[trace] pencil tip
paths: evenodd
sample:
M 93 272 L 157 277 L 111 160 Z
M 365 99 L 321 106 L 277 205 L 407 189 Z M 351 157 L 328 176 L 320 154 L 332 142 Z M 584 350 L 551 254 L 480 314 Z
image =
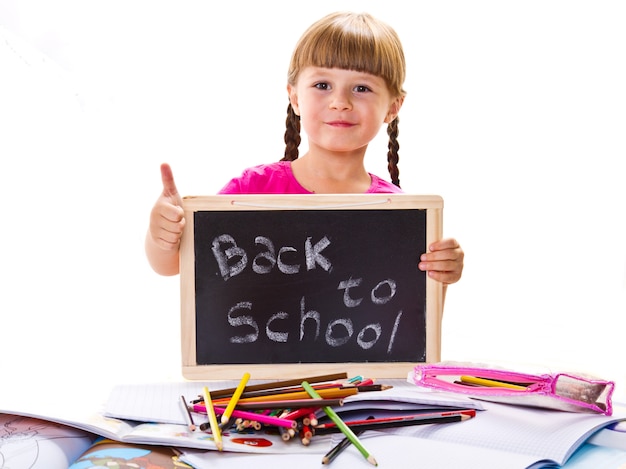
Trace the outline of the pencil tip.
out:
M 367 459 L 372 465 L 377 466 L 378 466 L 378 464 L 376 460 L 373 456 L 369 455 Z

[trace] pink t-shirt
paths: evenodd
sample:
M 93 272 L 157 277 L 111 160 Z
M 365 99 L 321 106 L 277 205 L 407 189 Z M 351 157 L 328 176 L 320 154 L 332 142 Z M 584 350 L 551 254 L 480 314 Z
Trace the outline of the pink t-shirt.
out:
M 245 169 L 240 177 L 234 178 L 219 191 L 219 194 L 313 194 L 300 185 L 293 174 L 290 161 L 281 161 L 273 163 L 260 165 Z M 403 193 L 401 189 L 393 184 L 382 179 L 375 175 L 370 174 L 371 180 L 371 184 L 366 193 Z

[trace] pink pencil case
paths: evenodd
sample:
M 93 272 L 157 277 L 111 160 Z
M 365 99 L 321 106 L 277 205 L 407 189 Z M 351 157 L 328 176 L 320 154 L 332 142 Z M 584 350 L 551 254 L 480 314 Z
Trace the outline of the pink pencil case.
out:
M 530 374 L 496 368 L 492 368 L 448 362 L 416 365 L 409 377 L 416 385 L 438 390 L 463 394 L 476 399 L 510 404 L 576 412 L 595 412 L 612 416 L 612 403 L 611 399 L 615 384 L 611 381 L 607 381 L 584 376 L 565 373 L 547 374 Z

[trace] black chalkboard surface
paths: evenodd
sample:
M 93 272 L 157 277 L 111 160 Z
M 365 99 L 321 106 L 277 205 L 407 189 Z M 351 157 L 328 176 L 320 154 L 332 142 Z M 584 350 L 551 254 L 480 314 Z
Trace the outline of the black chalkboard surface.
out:
M 181 283 L 183 376 L 192 379 L 237 379 L 245 369 L 256 378 L 278 378 L 309 375 L 312 371 L 331 372 L 336 370 L 381 377 L 404 377 L 414 363 L 440 360 L 441 286 L 416 268 L 420 255 L 441 233 L 442 198 L 435 196 L 417 196 L 405 194 L 357 195 L 229 195 L 186 197 L 183 201 L 187 223 L 181 246 Z

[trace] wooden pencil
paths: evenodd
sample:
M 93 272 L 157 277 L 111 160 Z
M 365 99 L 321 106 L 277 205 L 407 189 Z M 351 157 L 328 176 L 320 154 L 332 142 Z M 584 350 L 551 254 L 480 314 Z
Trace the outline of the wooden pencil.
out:
M 196 426 L 194 422 L 188 405 L 186 401 L 184 396 L 181 395 L 181 406 L 183 411 L 183 415 L 185 419 L 187 425 L 190 431 L 194 431 L 196 430 Z
M 304 378 L 273 381 L 252 385 L 246 385 L 243 392 L 266 390 L 300 385 L 304 381 L 311 383 L 318 383 L 343 379 L 347 379 L 347 372 L 341 372 L 339 373 L 335 373 Z M 211 392 L 212 397 L 214 398 L 230 397 L 235 392 L 237 388 L 233 388 L 219 389 Z
M 341 398 L 324 398 L 320 399 L 287 399 L 274 401 L 252 402 L 238 402 L 234 408 L 245 410 L 285 409 L 310 408 L 317 408 L 325 406 L 339 407 L 343 405 L 345 399 Z
M 248 381 L 250 377 L 250 373 L 245 372 L 240 382 L 232 396 L 231 396 L 227 406 L 221 418 L 222 424 L 226 424 L 230 418 L 235 407 L 239 400 Z
M 305 391 L 301 386 L 287 386 L 285 387 L 280 387 L 271 389 L 259 390 L 246 391 L 242 392 L 240 398 L 244 398 L 262 396 L 273 395 L 299 391 Z M 345 385 L 341 383 L 337 382 L 329 382 L 318 384 L 313 386 L 315 390 L 321 389 L 330 388 L 334 388 L 355 387 L 352 385 Z
M 304 390 L 300 391 L 287 392 L 282 394 L 268 395 L 264 395 L 253 397 L 239 399 L 238 403 L 251 402 L 269 402 L 279 400 L 305 399 L 310 395 Z M 357 394 L 358 390 L 355 388 L 348 388 L 344 389 L 340 388 L 327 388 L 316 391 L 318 394 L 318 399 L 343 398 L 348 396 Z M 214 404 L 224 404 L 228 402 L 228 399 L 216 399 Z
M 346 425 L 355 430 L 379 430 L 387 428 L 394 428 L 406 426 L 413 426 L 431 424 L 441 424 L 464 421 L 473 417 L 467 414 L 454 415 L 442 417 L 417 418 L 399 419 L 392 418 L 390 419 L 382 419 L 370 421 L 349 422 L 345 422 Z M 343 432 L 339 426 L 331 424 L 325 424 L 315 427 L 316 434 L 322 435 Z
M 323 409 L 326 414 L 336 425 L 340 430 L 344 434 L 366 459 L 366 460 L 376 467 L 378 465 L 376 460 L 366 449 L 351 429 L 351 428 L 347 426 L 331 407 L 323 407 Z M 302 385 L 312 398 L 318 398 L 321 396 L 310 385 L 310 384 L 305 381 Z
M 322 464 L 326 465 L 331 463 L 342 451 L 352 444 L 350 439 L 348 437 L 344 437 L 341 441 L 328 452 L 322 459 Z M 357 430 L 353 432 L 358 436 L 366 430 Z
M 222 451 L 223 447 L 223 443 L 221 433 L 212 401 L 210 392 L 207 386 L 203 387 L 203 392 L 206 410 L 209 417 L 209 422 L 214 441 L 218 451 Z

